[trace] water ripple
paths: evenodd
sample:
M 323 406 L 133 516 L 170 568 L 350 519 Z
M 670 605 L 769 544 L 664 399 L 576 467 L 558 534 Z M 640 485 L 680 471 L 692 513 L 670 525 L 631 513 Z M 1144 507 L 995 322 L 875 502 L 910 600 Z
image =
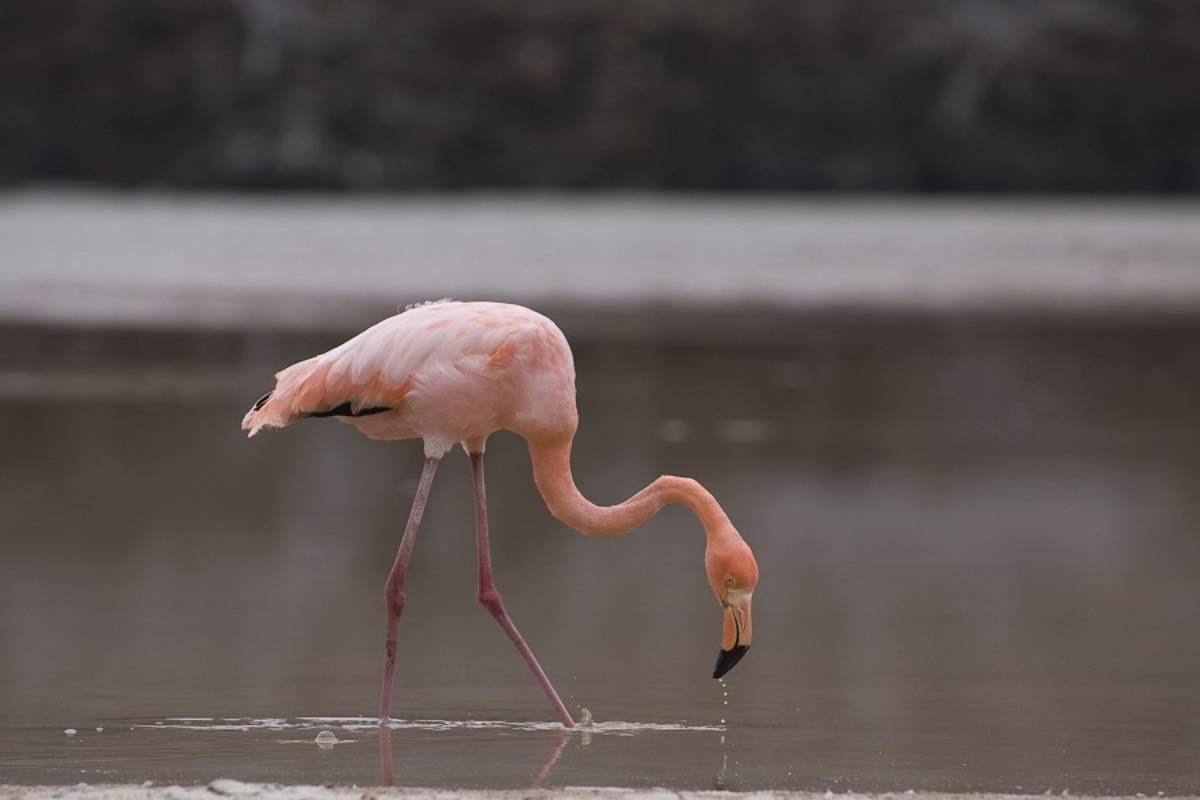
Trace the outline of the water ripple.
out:
M 378 717 L 356 716 L 302 716 L 294 718 L 236 718 L 176 717 L 132 723 L 133 728 L 165 730 L 186 730 L 207 732 L 268 730 L 273 731 L 302 730 L 333 726 L 349 731 L 365 731 L 378 728 Z M 504 720 L 392 719 L 387 726 L 393 730 L 453 731 L 467 730 L 552 731 L 564 729 L 560 723 L 549 721 L 510 721 Z M 617 734 L 630 735 L 643 732 L 720 732 L 725 730 L 725 725 L 695 725 L 683 723 L 608 721 L 593 723 L 587 726 L 575 726 L 577 731 L 599 734 Z

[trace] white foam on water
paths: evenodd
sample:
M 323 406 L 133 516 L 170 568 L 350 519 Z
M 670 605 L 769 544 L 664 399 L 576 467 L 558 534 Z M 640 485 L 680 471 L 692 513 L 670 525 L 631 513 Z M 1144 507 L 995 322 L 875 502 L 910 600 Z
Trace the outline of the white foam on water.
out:
M 134 722 L 131 728 L 141 728 L 175 730 L 218 731 L 235 731 L 268 730 L 280 731 L 310 726 L 299 725 L 284 718 L 224 718 L 175 717 L 151 722 Z
M 378 718 L 362 716 L 305 716 L 292 719 L 284 718 L 213 718 L 179 717 L 133 723 L 133 728 L 164 730 L 186 730 L 202 732 L 222 732 L 227 731 L 248 732 L 258 730 L 280 731 L 318 729 L 328 726 L 335 726 L 347 731 L 369 731 L 378 727 Z M 533 732 L 564 730 L 559 722 L 539 721 L 417 719 L 415 720 L 391 719 L 387 726 L 393 730 L 451 731 L 466 730 L 500 730 Z M 724 732 L 724 724 L 703 725 L 620 721 L 594 722 L 586 728 L 587 732 L 632 735 L 644 732 Z M 284 740 L 288 743 L 300 740 Z M 575 730 L 584 730 L 577 726 Z
M 356 739 L 342 738 L 338 738 L 330 731 L 322 731 L 316 738 L 294 739 L 285 739 L 275 740 L 279 744 L 301 744 L 311 746 L 315 743 L 321 750 L 328 750 L 333 749 L 335 745 L 340 745 L 352 743 L 360 741 Z M 323 734 L 329 734 L 328 736 L 323 738 Z

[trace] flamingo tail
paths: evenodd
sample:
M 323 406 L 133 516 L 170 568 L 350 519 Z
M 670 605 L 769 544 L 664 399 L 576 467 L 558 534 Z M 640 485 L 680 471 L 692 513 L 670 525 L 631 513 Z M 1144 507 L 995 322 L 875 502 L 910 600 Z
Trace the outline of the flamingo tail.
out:
M 290 366 L 276 374 L 276 387 L 257 400 L 243 418 L 241 428 L 248 431 L 248 437 L 253 437 L 263 428 L 282 428 L 308 415 L 302 408 L 306 400 L 317 394 L 324 394 L 325 370 L 320 370 L 315 357 Z

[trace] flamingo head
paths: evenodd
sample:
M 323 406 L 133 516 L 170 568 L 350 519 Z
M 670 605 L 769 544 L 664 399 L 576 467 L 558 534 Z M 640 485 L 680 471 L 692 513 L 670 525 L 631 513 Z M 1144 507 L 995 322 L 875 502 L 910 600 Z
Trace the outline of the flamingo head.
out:
M 713 674 L 714 679 L 721 678 L 738 663 L 750 646 L 752 637 L 751 599 L 758 580 L 758 568 L 751 548 L 734 532 L 733 536 L 724 537 L 710 544 L 706 550 L 705 563 L 709 583 L 723 610 L 723 632 L 720 651 Z

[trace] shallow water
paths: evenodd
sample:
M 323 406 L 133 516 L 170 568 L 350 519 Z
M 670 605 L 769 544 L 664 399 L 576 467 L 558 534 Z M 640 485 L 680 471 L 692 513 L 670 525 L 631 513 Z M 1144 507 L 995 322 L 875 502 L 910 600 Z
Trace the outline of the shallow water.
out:
M 592 785 L 860 790 L 926 789 L 1098 793 L 1200 792 L 1200 326 L 1149 322 L 787 321 L 787 332 L 749 345 L 577 343 L 581 417 L 575 472 L 595 500 L 617 502 L 663 471 L 694 475 L 714 490 L 759 555 L 754 647 L 728 678 L 728 704 L 712 674 L 721 620 L 703 577 L 701 533 L 685 511 L 671 509 L 628 538 L 595 541 L 566 530 L 546 513 L 529 479 L 528 460 L 518 439 L 500 434 L 489 444 L 488 469 L 496 575 L 510 611 L 572 710 L 591 708 L 599 728 L 563 734 L 508 641 L 475 602 L 469 473 L 460 453 L 440 469 L 414 558 L 401 637 L 394 729 L 386 742 L 364 716 L 375 712 L 382 633 L 381 589 L 421 465 L 417 445 L 371 443 L 333 422 L 315 421 L 246 442 L 236 424 L 276 367 L 338 342 L 338 337 L 0 330 L 0 710 L 0 782 L 249 780 L 497 787 Z M 342 741 L 323 749 L 314 739 L 325 729 Z

